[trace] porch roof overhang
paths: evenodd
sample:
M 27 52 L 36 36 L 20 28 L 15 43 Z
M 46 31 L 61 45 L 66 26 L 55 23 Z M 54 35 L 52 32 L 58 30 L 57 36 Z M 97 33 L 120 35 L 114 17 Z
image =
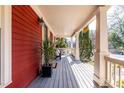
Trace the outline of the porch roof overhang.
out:
M 102 6 L 106 7 L 106 6 L 102 5 L 39 5 L 38 7 L 37 5 L 38 12 L 41 17 L 43 17 L 44 20 L 46 24 L 50 30 L 56 37 L 68 37 L 72 36 L 76 34 L 76 32 L 78 32 L 86 25 L 90 22 L 92 21 L 93 17 L 96 13 L 98 10 L 100 6 Z M 108 8 L 108 5 L 107 7 Z

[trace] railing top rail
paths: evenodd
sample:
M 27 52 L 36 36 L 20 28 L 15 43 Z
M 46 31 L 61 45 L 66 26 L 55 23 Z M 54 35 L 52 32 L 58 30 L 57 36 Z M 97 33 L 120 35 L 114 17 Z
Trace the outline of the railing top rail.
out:
M 105 60 L 113 63 L 118 64 L 122 66 L 124 66 L 124 59 L 122 58 L 120 58 L 112 56 L 105 56 L 105 58 L 104 56 Z

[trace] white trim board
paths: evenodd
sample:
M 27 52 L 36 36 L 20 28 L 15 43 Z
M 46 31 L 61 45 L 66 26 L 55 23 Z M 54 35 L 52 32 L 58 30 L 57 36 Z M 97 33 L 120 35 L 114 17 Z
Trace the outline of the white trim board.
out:
M 12 59 L 11 61 L 12 57 L 12 52 L 11 54 L 12 46 L 11 48 L 12 44 L 11 39 L 12 39 L 11 37 L 12 31 L 11 26 L 12 28 L 12 21 L 11 23 L 12 17 L 12 10 L 10 5 L 5 5 L 7 6 L 1 6 L 1 83 L 0 87 L 5 87 L 11 83 L 12 81 Z
M 0 7 L 0 86 L 1 84 L 1 5 Z

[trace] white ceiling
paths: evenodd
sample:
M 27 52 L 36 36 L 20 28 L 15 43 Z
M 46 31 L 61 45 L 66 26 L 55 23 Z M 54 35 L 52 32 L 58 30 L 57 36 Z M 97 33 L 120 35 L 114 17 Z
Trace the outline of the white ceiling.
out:
M 84 21 L 85 23 L 85 21 L 90 15 L 98 6 L 94 5 L 77 5 L 79 6 L 74 5 L 68 6 L 70 5 L 40 5 L 39 7 L 41 12 L 42 12 L 44 18 L 47 22 L 54 32 L 55 35 L 58 36 L 71 36 L 74 32 L 74 30 L 75 32 Z

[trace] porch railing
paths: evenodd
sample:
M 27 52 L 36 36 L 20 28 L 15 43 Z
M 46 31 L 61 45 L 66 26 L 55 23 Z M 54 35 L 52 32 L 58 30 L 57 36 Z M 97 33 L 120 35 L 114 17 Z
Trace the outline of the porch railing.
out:
M 61 50 L 62 54 L 74 54 L 75 53 L 75 49 L 73 48 L 59 48 L 57 49 Z
M 119 58 L 121 59 L 115 57 L 109 56 L 105 56 L 104 59 L 105 57 L 106 67 L 106 83 L 109 87 L 113 87 L 124 88 L 124 59 Z

